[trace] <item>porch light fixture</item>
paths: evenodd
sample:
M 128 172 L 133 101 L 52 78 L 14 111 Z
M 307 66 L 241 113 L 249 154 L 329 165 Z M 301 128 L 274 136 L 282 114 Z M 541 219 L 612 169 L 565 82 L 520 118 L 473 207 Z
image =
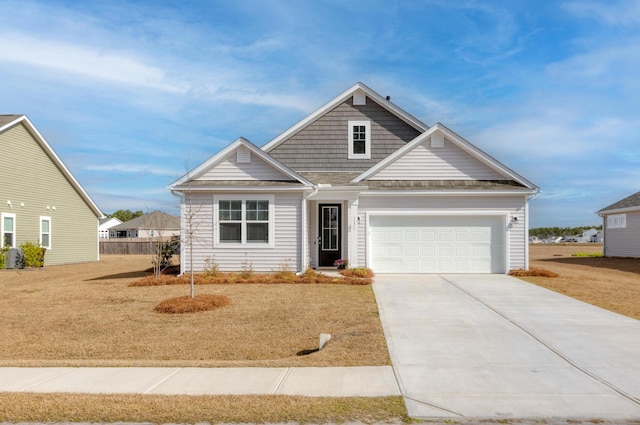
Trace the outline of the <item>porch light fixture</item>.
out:
M 7 205 L 10 207 L 12 207 L 12 203 L 9 199 L 7 202 Z

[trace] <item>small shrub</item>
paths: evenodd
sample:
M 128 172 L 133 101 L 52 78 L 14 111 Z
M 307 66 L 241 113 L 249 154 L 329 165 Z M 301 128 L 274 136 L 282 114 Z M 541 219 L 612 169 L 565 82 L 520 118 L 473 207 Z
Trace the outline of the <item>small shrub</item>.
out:
M 7 258 L 8 252 L 10 248 L 8 245 L 3 246 L 5 247 L 0 248 L 0 269 L 5 269 L 6 265 Z
M 253 276 L 254 272 L 252 262 L 251 262 L 246 259 L 241 263 L 241 270 L 239 274 L 242 279 L 249 279 Z
M 28 241 L 23 244 L 19 246 L 22 253 L 22 261 L 24 267 L 30 267 L 34 268 L 39 267 L 43 267 L 44 263 L 44 257 L 46 249 L 37 244 Z
M 515 277 L 548 277 L 552 278 L 554 277 L 558 277 L 559 275 L 553 272 L 544 269 L 532 268 L 528 270 L 521 269 L 515 270 L 510 270 L 508 274 Z
M 365 268 L 349 268 L 351 269 L 346 269 L 340 270 L 340 274 L 346 277 L 363 278 L 371 278 L 375 275 L 374 274 L 371 269 Z
M 280 281 L 285 281 L 285 282 L 294 280 L 296 278 L 296 274 L 292 269 L 290 263 L 290 258 L 284 262 L 279 264 L 278 270 L 273 273 L 273 280 Z
M 214 258 L 207 257 L 205 260 L 204 270 L 201 275 L 206 279 L 210 279 L 215 278 L 220 275 L 219 265 Z
M 207 311 L 226 306 L 231 302 L 228 297 L 222 295 L 208 294 L 202 294 L 194 297 L 186 296 L 168 299 L 161 302 L 155 307 L 155 311 L 162 313 L 169 313 L 173 314 L 186 313 L 190 313 L 202 311 Z

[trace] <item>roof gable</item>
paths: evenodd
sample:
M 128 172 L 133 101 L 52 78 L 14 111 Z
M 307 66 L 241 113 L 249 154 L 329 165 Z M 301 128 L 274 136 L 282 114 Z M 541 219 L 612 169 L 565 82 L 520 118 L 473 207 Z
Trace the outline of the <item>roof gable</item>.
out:
M 513 180 L 530 189 L 539 189 L 535 185 L 479 149 L 439 122 L 405 146 L 352 180 L 353 183 L 368 180 Z M 431 138 L 439 139 L 443 136 L 444 145 L 435 142 L 436 147 L 430 147 Z M 436 169 L 430 171 L 428 164 L 434 165 Z M 400 178 L 400 170 L 404 171 L 405 178 Z
M 170 185 L 169 189 L 174 190 L 186 184 L 193 182 L 200 186 L 206 182 L 225 181 L 253 181 L 257 182 L 266 181 L 295 181 L 304 185 L 312 185 L 308 181 L 278 161 L 244 138 L 239 138 L 233 143 Z
M 326 114 L 344 102 L 351 97 L 362 98 L 362 95 L 368 97 L 394 115 L 420 132 L 426 131 L 429 127 L 413 116 L 395 105 L 385 98 L 384 98 L 376 92 L 359 81 L 354 85 L 312 113 L 266 144 L 261 148 L 267 153 Z
M 45 139 L 25 115 L 0 115 L 0 133 L 18 125 L 23 125 L 33 139 L 40 147 L 67 180 L 80 197 L 94 214 L 99 218 L 104 217 L 101 211 L 57 155 Z
M 624 211 L 635 210 L 640 209 L 640 192 L 631 195 L 604 208 L 598 211 L 598 213 L 612 212 L 617 211 Z
M 297 172 L 363 172 L 405 145 L 422 133 L 398 117 L 383 106 L 368 97 L 358 105 L 356 97 L 350 97 L 269 151 L 269 155 L 275 158 Z M 367 147 L 368 154 L 360 158 L 353 157 L 350 151 L 350 130 L 353 125 L 367 125 L 368 140 Z

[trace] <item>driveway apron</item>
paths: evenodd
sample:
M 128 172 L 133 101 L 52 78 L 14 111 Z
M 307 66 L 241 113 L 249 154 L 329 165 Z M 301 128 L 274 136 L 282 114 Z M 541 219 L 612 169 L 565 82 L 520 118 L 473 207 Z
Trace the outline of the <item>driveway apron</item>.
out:
M 395 373 L 410 416 L 415 418 L 454 417 L 626 419 L 640 418 L 640 322 L 590 305 L 505 275 L 377 275 L 373 286 Z

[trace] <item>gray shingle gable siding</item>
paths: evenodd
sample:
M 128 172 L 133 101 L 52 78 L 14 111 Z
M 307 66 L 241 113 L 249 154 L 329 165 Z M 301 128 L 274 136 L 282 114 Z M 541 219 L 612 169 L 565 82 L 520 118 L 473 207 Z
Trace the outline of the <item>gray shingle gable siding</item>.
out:
M 270 155 L 295 171 L 322 171 L 363 172 L 405 145 L 421 133 L 367 97 L 367 105 L 352 105 L 352 97 L 344 102 L 297 133 L 270 151 Z M 348 124 L 349 120 L 371 120 L 371 159 L 366 160 L 354 159 L 348 159 Z

